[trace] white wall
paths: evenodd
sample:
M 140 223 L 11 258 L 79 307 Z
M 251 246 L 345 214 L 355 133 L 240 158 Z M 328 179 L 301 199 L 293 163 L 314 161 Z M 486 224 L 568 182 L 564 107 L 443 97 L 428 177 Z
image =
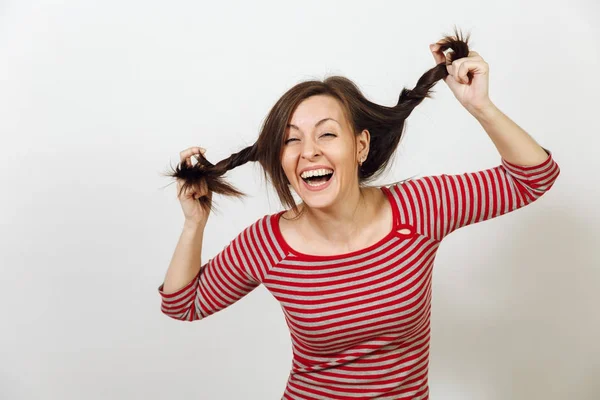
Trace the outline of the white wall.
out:
M 598 310 L 600 280 L 599 103 L 600 6 L 595 0 L 562 2 L 505 0 L 500 2 L 462 1 L 297 1 L 223 2 L 177 1 L 4 1 L 0 1 L 0 305 L 0 399 L 279 399 L 283 393 L 292 358 L 288 329 L 278 303 L 262 285 L 237 303 L 203 321 L 190 324 L 174 321 L 160 313 L 157 289 L 164 276 L 184 220 L 172 184 L 159 174 L 179 161 L 179 151 L 196 144 L 208 149 L 207 156 L 213 163 L 256 141 L 261 122 L 280 95 L 299 81 L 339 73 L 354 80 L 371 100 L 393 106 L 403 86 L 413 88 L 421 74 L 435 64 L 427 46 L 457 26 L 472 33 L 471 46 L 490 64 L 490 95 L 495 104 L 553 153 L 562 171 L 557 183 L 538 203 L 493 220 L 465 228 L 448 237 L 440 249 L 434 274 L 430 383 L 432 399 L 600 399 L 600 318 Z M 381 183 L 419 175 L 473 171 L 499 165 L 499 154 L 476 120 L 458 103 L 444 83 L 439 82 L 433 99 L 426 99 L 408 119 L 407 133 L 394 164 Z M 243 201 L 214 197 L 222 212 L 210 216 L 202 258 L 212 257 L 240 231 L 261 216 L 282 209 L 273 191 L 264 184 L 257 165 L 246 165 L 229 173 L 230 181 L 250 195 Z

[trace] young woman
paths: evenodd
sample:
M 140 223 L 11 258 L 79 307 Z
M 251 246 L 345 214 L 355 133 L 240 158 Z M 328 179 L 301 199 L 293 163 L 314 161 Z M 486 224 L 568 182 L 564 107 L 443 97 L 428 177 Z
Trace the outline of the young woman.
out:
M 163 283 L 159 288 L 164 314 L 182 321 L 201 320 L 234 303 L 262 283 L 280 303 L 290 330 L 294 361 L 282 399 L 428 399 L 431 279 L 436 253 L 444 237 L 459 228 L 499 216 L 531 204 L 552 187 L 560 171 L 551 155 L 498 109 L 488 98 L 488 64 L 456 34 L 430 46 L 437 65 L 421 77 L 413 90 L 403 89 L 396 107 L 386 107 L 369 102 L 352 82 L 342 77 L 300 83 L 284 94 L 271 110 L 255 144 L 214 165 L 204 158 L 205 150 L 196 146 L 181 152 L 181 164 L 172 176 L 178 177 L 179 198 L 185 215 L 185 225 Z M 365 185 L 383 171 L 402 137 L 405 119 L 440 78 L 445 81 L 461 104 L 479 121 L 499 151 L 502 164 L 490 169 L 457 175 L 430 176 L 382 187 Z M 259 161 L 287 210 L 261 217 L 242 232 L 214 258 L 201 265 L 201 252 L 204 229 L 212 206 L 212 193 L 242 195 L 220 177 L 227 171 L 249 161 Z M 296 192 L 303 202 L 295 204 L 289 188 Z M 198 156 L 198 164 L 192 165 L 192 157 Z

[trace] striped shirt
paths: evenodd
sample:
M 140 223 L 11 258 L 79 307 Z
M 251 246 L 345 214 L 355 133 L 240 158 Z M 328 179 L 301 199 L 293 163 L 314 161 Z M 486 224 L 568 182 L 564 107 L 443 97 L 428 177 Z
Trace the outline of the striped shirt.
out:
M 548 159 L 536 166 L 519 166 L 501 159 L 501 165 L 490 169 L 456 175 L 429 176 L 381 188 L 391 204 L 393 212 L 393 228 L 385 237 L 369 247 L 348 253 L 329 256 L 307 255 L 292 249 L 285 241 L 279 229 L 279 218 L 284 211 L 264 216 L 246 228 L 217 255 L 202 266 L 197 277 L 175 293 L 165 294 L 160 285 L 161 311 L 174 319 L 188 321 L 203 319 L 234 303 L 262 283 L 281 304 L 290 331 L 293 355 L 292 367 L 282 399 L 395 399 L 429 399 L 428 374 L 432 271 L 436 254 L 442 240 L 456 229 L 502 215 L 532 203 L 552 187 L 560 171 L 548 149 Z

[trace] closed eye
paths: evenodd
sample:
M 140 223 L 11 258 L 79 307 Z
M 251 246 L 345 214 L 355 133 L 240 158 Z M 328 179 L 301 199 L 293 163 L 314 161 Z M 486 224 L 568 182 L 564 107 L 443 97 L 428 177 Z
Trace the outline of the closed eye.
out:
M 285 140 L 284 144 L 286 144 L 291 141 L 295 141 L 300 139 L 294 138 L 290 138 L 286 140 Z M 322 135 L 321 136 L 321 137 L 325 136 L 329 136 L 336 137 L 336 135 L 332 133 L 326 133 Z

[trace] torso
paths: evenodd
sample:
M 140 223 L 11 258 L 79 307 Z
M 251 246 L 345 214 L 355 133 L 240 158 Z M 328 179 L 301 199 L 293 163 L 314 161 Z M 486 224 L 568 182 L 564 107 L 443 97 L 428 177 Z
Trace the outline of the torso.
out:
M 293 214 L 293 210 L 288 210 L 283 214 L 279 220 L 279 229 L 286 243 L 295 250 L 301 253 L 319 256 L 329 256 L 348 253 L 366 248 L 376 243 L 389 234 L 393 226 L 393 214 L 391 206 L 386 194 L 379 188 L 373 187 L 368 189 L 370 194 L 366 196 L 367 201 L 371 202 L 371 209 L 374 209 L 374 216 L 371 223 L 363 228 L 360 237 L 357 237 L 353 243 L 335 243 L 322 239 L 314 240 L 315 236 L 310 230 L 310 225 L 302 224 L 297 220 L 292 220 Z

